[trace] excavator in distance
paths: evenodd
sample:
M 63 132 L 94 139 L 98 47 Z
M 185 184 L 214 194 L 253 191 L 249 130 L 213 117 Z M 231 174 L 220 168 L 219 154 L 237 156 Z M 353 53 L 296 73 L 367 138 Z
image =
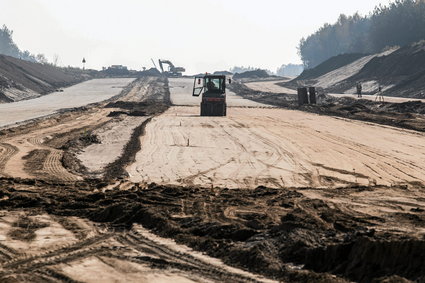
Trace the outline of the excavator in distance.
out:
M 171 61 L 167 60 L 162 60 L 160 59 L 158 60 L 160 68 L 163 74 L 164 74 L 168 77 L 181 77 L 183 72 L 185 72 L 185 68 L 181 67 L 175 67 L 173 63 Z M 166 70 L 164 70 L 164 66 L 162 65 L 168 65 L 168 71 Z
M 202 100 L 200 106 L 200 116 L 226 116 L 227 109 L 226 98 L 226 77 L 223 75 L 214 75 L 206 74 L 202 76 L 196 76 L 194 80 L 193 90 L 192 95 L 196 97 L 202 95 Z M 231 79 L 229 79 L 229 83 L 231 83 Z

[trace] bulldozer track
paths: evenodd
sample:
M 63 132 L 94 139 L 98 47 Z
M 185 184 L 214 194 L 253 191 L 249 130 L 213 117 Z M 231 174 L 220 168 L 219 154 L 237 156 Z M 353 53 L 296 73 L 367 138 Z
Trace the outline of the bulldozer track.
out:
M 68 246 L 62 247 L 42 253 L 34 255 L 21 255 L 11 258 L 11 260 L 1 263 L 1 268 L 4 270 L 22 271 L 29 270 L 34 270 L 41 267 L 54 265 L 63 262 L 67 262 L 93 254 L 98 254 L 110 249 L 103 246 L 95 246 L 112 238 L 112 234 L 103 234 L 81 241 L 77 242 Z
M 80 180 L 82 178 L 80 177 L 70 173 L 63 167 L 61 163 L 61 159 L 63 155 L 62 151 L 51 149 L 51 151 L 44 162 L 43 167 L 44 171 L 55 179 L 70 181 Z
M 204 261 L 185 252 L 174 249 L 145 237 L 139 232 L 137 226 L 130 231 L 118 233 L 108 232 L 62 247 L 35 255 L 17 254 L 11 249 L 5 246 L 0 245 L 0 253 L 6 261 L 0 262 L 0 278 L 4 278 L 15 274 L 36 276 L 40 279 L 45 281 L 60 282 L 79 282 L 58 271 L 57 266 L 92 257 L 102 257 L 115 259 L 140 264 L 148 265 L 155 269 L 161 269 L 168 268 L 190 272 L 194 272 L 199 276 L 215 281 L 250 282 L 261 282 L 261 281 L 247 275 L 236 273 L 219 266 Z M 124 254 L 132 250 L 138 254 L 131 256 Z
M 214 280 L 220 280 L 236 282 L 260 282 L 256 280 L 239 274 L 234 273 L 206 262 L 189 254 L 174 250 L 164 245 L 159 244 L 142 236 L 137 230 L 137 228 L 133 228 L 131 232 L 119 238 L 119 241 L 127 244 L 133 248 L 142 252 L 146 252 L 155 256 L 159 257 L 164 265 L 182 270 L 187 270 Z M 149 262 L 152 259 L 146 258 Z
M 18 151 L 18 148 L 14 146 L 7 143 L 0 143 L 0 173 L 2 173 L 8 160 Z

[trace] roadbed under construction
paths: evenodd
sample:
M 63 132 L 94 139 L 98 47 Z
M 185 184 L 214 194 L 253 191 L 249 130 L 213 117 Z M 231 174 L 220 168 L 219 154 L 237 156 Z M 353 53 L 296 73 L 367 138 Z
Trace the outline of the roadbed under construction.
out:
M 172 184 L 159 175 L 158 181 L 143 178 L 139 181 L 133 179 L 131 166 L 148 168 L 150 160 L 142 167 L 143 157 L 155 159 L 165 152 L 160 148 L 166 144 L 171 151 L 158 172 L 166 172 L 166 162 L 174 162 L 174 169 L 185 165 L 179 158 L 200 144 L 188 144 L 183 132 L 189 129 L 201 135 L 204 129 L 225 133 L 232 126 L 229 142 L 242 141 L 244 131 L 249 131 L 251 139 L 256 130 L 267 126 L 266 120 L 277 129 L 289 125 L 294 136 L 308 128 L 293 121 L 277 120 L 271 117 L 289 114 L 315 120 L 323 116 L 290 110 L 264 108 L 263 104 L 229 107 L 229 121 L 198 120 L 198 106 L 173 106 L 168 79 L 161 77 L 143 77 L 133 82 L 112 100 L 34 120 L 19 126 L 3 129 L 0 134 L 0 282 L 90 282 L 103 281 L 150 282 L 166 281 L 187 282 L 373 282 L 402 282 L 425 280 L 425 187 L 421 174 L 415 174 L 423 164 L 424 145 L 418 144 L 412 153 L 403 159 L 396 151 L 384 153 L 378 147 L 362 146 L 347 136 L 336 140 L 325 126 L 313 135 L 317 140 L 305 148 L 317 146 L 319 140 L 336 143 L 341 141 L 352 150 L 353 164 L 358 154 L 368 154 L 382 161 L 390 175 L 382 182 L 366 178 L 367 173 L 316 164 L 317 174 L 312 171 L 293 179 L 294 171 L 276 183 L 259 178 L 257 183 L 230 182 L 218 185 L 214 182 L 187 182 L 191 173 Z M 242 147 L 230 147 L 221 150 L 246 151 L 240 158 L 249 169 L 264 161 L 256 146 L 241 142 Z M 307 158 L 312 152 L 302 150 L 283 152 L 269 139 L 261 140 L 282 157 L 294 152 Z M 369 130 L 397 138 L 401 128 L 380 128 L 374 123 Z M 412 140 L 423 138 L 423 132 L 406 130 L 405 136 Z M 197 161 L 200 167 L 211 163 L 209 151 L 204 149 L 205 158 Z M 158 151 L 154 152 L 145 139 L 158 141 Z M 256 124 L 240 123 L 250 116 L 257 118 Z M 354 127 L 369 129 L 367 123 L 355 121 Z M 164 135 L 153 135 L 167 129 L 172 139 Z M 306 163 L 299 163 L 299 170 L 305 170 Z M 144 150 L 153 151 L 150 156 L 143 155 Z M 243 180 L 237 173 L 232 180 Z M 173 129 L 165 121 L 173 121 Z M 348 156 L 348 152 L 340 152 L 341 156 Z M 410 171 L 398 172 L 401 167 Z M 353 153 L 358 147 L 364 151 Z M 114 135 L 118 130 L 122 135 Z

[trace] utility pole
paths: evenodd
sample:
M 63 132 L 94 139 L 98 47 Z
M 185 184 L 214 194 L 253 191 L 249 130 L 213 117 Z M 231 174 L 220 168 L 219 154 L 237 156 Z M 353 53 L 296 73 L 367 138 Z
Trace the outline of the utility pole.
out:
M 83 58 L 82 62 L 83 64 L 83 70 L 85 70 L 85 65 L 86 61 L 84 57 Z

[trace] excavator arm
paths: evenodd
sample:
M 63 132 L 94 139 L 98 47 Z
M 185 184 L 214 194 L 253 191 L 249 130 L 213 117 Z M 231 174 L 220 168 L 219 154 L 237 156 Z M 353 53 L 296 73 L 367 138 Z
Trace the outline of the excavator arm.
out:
M 167 60 L 163 60 L 159 59 L 158 61 L 162 72 L 169 76 L 182 76 L 182 72 L 185 72 L 185 69 L 182 67 L 175 67 L 174 65 L 171 61 Z M 168 65 L 168 70 L 164 70 L 164 65 Z

